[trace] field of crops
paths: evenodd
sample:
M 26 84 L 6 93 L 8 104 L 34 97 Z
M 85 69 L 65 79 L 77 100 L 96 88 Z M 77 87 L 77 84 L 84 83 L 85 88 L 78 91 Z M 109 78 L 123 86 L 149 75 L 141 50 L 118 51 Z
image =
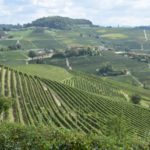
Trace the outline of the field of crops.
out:
M 147 102 L 149 105 L 148 104 L 148 108 L 150 104 L 149 96 L 150 98 L 149 90 L 145 90 L 141 88 L 136 88 L 127 84 L 123 84 L 119 82 L 113 81 L 106 78 L 100 78 L 96 76 L 92 75 L 89 75 L 84 73 L 74 72 L 73 72 L 71 73 L 76 75 L 71 78 L 65 80 L 62 82 L 72 87 L 85 91 L 89 93 L 89 92 L 93 94 L 99 95 L 107 97 L 112 100 L 120 101 L 122 101 L 120 100 L 129 102 L 132 95 L 132 94 L 137 93 L 140 95 L 141 95 L 143 101 Z
M 2 113 L 1 120 L 7 120 L 11 122 L 18 122 L 27 125 L 31 125 L 36 126 L 40 124 L 48 126 L 49 125 L 70 129 L 75 129 L 87 133 L 93 132 L 98 133 L 102 133 L 105 128 L 105 123 L 110 117 L 115 115 L 120 117 L 120 114 L 124 115 L 127 120 L 131 120 L 129 125 L 138 135 L 143 136 L 147 134 L 150 129 L 150 119 L 150 110 L 146 108 L 139 106 L 134 105 L 126 101 L 118 90 L 120 89 L 116 88 L 108 82 L 104 83 L 103 81 L 91 76 L 89 78 L 88 76 L 76 73 L 73 73 L 74 77 L 70 80 L 63 81 L 69 84 L 68 85 L 55 81 L 49 80 L 35 76 L 28 75 L 21 72 L 16 71 L 10 68 L 1 66 L 0 73 L 0 90 L 1 96 L 13 97 L 15 100 L 11 107 L 7 113 Z M 144 90 L 142 94 L 149 94 Z M 106 93 L 108 96 L 102 95 Z M 91 82 L 93 84 L 91 87 Z M 89 80 L 89 83 L 86 81 Z
M 57 81 L 61 81 L 66 79 L 67 78 L 71 78 L 72 75 L 66 70 L 63 68 L 49 65 L 39 64 L 27 64 L 29 65 L 25 65 L 15 66 L 14 69 L 16 69 L 18 71 L 29 74 L 30 75 L 34 75 L 32 76 L 36 75 L 43 78 Z
M 97 75 L 96 69 L 101 67 L 105 64 L 111 64 L 115 70 L 122 70 L 126 69 L 132 73 L 124 76 L 116 76 L 112 78 L 112 79 L 128 83 L 132 85 L 140 86 L 138 82 L 136 81 L 138 80 L 143 84 L 149 86 L 150 80 L 150 70 L 148 64 L 144 62 L 141 62 L 135 59 L 133 59 L 116 54 L 114 52 L 108 51 L 102 51 L 101 54 L 101 56 L 89 56 L 73 57 L 69 58 L 69 61 L 71 66 L 75 71 L 79 71 Z M 47 64 L 58 66 L 65 68 L 67 68 L 66 65 L 66 60 L 64 59 L 46 59 L 45 58 L 44 63 Z M 137 80 L 134 79 L 137 78 Z
M 40 48 L 54 48 L 59 50 L 63 50 L 70 46 L 80 45 L 85 46 L 96 46 L 103 45 L 113 47 L 120 50 L 124 50 L 125 48 L 137 50 L 141 50 L 141 44 L 143 44 L 144 51 L 145 50 L 149 50 L 150 43 L 149 40 L 145 40 L 144 32 L 142 29 L 134 28 L 122 28 L 92 27 L 84 27 L 77 28 L 75 27 L 70 30 L 64 30 L 48 29 L 44 29 L 40 31 L 37 31 L 37 29 L 32 29 L 28 28 L 23 30 L 13 31 L 8 32 L 8 34 L 14 37 L 10 40 L 1 40 L 0 42 L 0 46 L 7 46 L 11 44 L 13 44 L 17 42 L 17 40 L 20 40 L 23 49 Z M 150 34 L 149 30 L 146 30 L 146 32 L 148 39 L 150 38 Z

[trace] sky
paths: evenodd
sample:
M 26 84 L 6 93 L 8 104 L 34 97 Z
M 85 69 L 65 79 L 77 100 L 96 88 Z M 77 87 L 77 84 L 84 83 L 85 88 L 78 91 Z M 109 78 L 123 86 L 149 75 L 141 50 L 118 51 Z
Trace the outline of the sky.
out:
M 150 25 L 150 0 L 0 0 L 0 24 L 15 24 L 19 23 L 22 24 L 30 22 L 38 18 L 50 16 L 62 16 L 74 18 L 82 18 L 91 20 L 94 24 L 104 26 L 119 26 L 117 25 L 124 26 L 131 26 L 146 25 Z

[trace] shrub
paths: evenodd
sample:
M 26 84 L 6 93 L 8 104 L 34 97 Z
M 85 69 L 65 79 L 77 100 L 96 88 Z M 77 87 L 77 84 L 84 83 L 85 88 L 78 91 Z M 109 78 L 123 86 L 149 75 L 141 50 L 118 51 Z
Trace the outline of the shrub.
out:
M 7 111 L 12 104 L 13 101 L 15 101 L 11 98 L 4 97 L 0 97 L 0 115 L 3 111 Z
M 132 94 L 131 101 L 133 104 L 139 104 L 141 100 L 141 96 L 139 95 L 135 95 L 137 94 L 133 95 Z
M 111 136 L 106 136 L 99 134 L 90 134 L 90 135 L 72 130 L 73 131 L 69 130 L 60 128 L 50 127 L 45 127 L 41 126 L 34 128 L 36 127 L 30 126 L 25 126 L 18 124 L 2 123 L 0 126 L 0 149 L 5 150 L 16 149 L 20 149 L 51 150 L 89 150 L 94 149 L 92 150 L 107 149 L 115 150 L 124 149 L 134 149 L 138 150 L 145 149 L 145 150 L 149 148 L 148 146 L 150 143 L 146 141 L 143 140 L 145 139 L 126 139 L 126 141 L 117 141 Z
M 36 55 L 35 51 L 29 51 L 28 56 L 31 58 L 36 57 Z

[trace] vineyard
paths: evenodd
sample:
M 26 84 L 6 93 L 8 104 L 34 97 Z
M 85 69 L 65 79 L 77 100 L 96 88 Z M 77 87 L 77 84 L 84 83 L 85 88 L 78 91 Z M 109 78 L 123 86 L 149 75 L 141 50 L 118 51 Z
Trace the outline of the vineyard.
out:
M 70 78 L 63 81 L 63 83 L 70 86 L 84 91 L 89 92 L 92 94 L 101 95 L 108 97 L 112 100 L 116 100 L 121 101 L 121 100 L 125 101 L 129 101 L 133 93 L 137 93 L 142 96 L 142 100 L 148 103 L 150 103 L 149 98 L 150 97 L 149 90 L 145 90 L 140 88 L 136 88 L 127 84 L 124 84 L 114 81 L 104 78 L 101 78 L 93 75 L 89 75 L 85 73 L 80 72 L 76 72 L 72 71 L 71 73 L 75 75 Z
M 1 121 L 17 122 L 26 125 L 31 125 L 36 126 L 40 124 L 47 126 L 51 126 L 65 128 L 73 130 L 77 130 L 82 132 L 89 133 L 93 132 L 96 133 L 103 133 L 105 126 L 106 121 L 112 116 L 116 115 L 118 117 L 121 113 L 127 120 L 131 120 L 129 125 L 139 136 L 145 136 L 149 132 L 150 128 L 150 111 L 149 109 L 134 105 L 126 101 L 125 96 L 119 91 L 119 87 L 114 88 L 114 86 L 105 81 L 99 80 L 92 76 L 81 75 L 73 73 L 74 77 L 69 80 L 62 81 L 66 84 L 46 79 L 35 76 L 28 75 L 24 73 L 17 71 L 7 67 L 1 66 L 0 73 L 0 90 L 1 96 L 11 97 L 15 99 L 15 100 L 8 112 L 3 112 L 0 117 Z

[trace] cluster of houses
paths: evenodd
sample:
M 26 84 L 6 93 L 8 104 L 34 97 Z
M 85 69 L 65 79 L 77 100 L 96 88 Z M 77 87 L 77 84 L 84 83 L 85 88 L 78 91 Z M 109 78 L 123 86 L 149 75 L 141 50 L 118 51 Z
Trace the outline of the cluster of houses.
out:
M 54 50 L 52 49 L 31 49 L 28 51 L 34 51 L 35 53 L 35 57 L 32 59 L 40 59 L 52 57 L 54 53 Z
M 115 52 L 116 54 L 120 54 L 126 57 L 128 57 L 132 59 L 136 59 L 142 62 L 144 62 L 148 63 L 150 60 L 150 54 L 141 53 L 133 52 L 123 52 L 119 51 L 121 52 Z
M 52 49 L 40 49 L 36 51 L 36 55 L 39 56 L 43 56 L 53 53 L 55 51 Z

